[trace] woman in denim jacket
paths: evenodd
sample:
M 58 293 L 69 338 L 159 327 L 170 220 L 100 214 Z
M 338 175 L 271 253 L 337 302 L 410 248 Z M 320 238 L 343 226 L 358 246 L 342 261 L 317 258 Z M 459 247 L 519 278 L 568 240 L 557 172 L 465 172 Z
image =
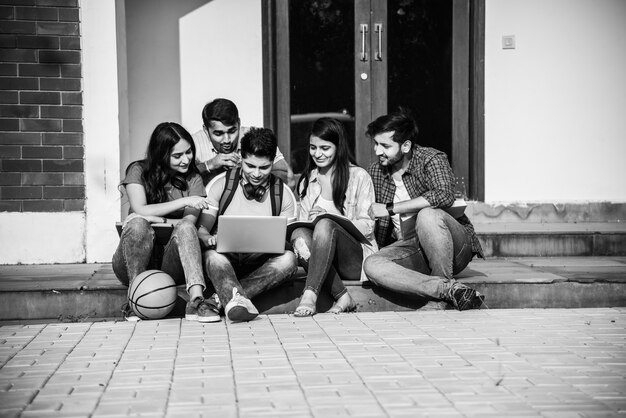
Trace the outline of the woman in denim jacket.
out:
M 329 311 L 336 314 L 353 310 L 357 307 L 341 280 L 365 280 L 362 268 L 363 260 L 369 255 L 378 250 L 374 235 L 374 221 L 368 216 L 368 208 L 375 200 L 373 184 L 368 172 L 354 164 L 349 148 L 344 127 L 339 121 L 331 118 L 320 118 L 313 124 L 309 138 L 309 157 L 297 187 L 297 191 L 301 199 L 298 220 L 303 221 L 310 221 L 325 213 L 335 214 L 349 219 L 369 242 L 363 243 L 353 236 L 336 222 L 328 218 L 321 219 L 315 225 L 313 230 L 302 227 L 295 230 L 290 238 L 299 262 L 307 272 L 305 289 L 294 315 L 301 317 L 314 315 L 317 311 L 316 304 L 319 292 L 322 287 L 328 290 L 336 301 Z

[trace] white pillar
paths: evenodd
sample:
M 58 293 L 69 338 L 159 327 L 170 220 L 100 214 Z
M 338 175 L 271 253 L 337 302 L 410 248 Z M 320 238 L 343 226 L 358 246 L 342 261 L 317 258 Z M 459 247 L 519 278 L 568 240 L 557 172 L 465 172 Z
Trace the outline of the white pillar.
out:
M 109 262 L 118 242 L 118 236 L 113 223 L 119 220 L 121 195 L 118 189 L 120 179 L 118 69 L 116 27 L 116 0 L 81 1 L 82 25 L 84 129 L 86 201 L 86 262 Z

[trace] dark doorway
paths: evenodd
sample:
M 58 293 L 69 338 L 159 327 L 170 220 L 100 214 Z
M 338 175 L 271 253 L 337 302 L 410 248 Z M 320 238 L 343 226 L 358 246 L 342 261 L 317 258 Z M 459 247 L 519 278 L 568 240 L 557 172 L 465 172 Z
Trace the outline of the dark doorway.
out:
M 299 0 L 283 1 L 265 0 L 269 7 L 266 16 L 272 30 L 266 31 L 268 50 L 266 61 L 272 70 L 266 86 L 269 124 L 276 129 L 282 151 L 289 155 L 295 172 L 300 170 L 308 148 L 308 131 L 312 122 L 322 116 L 335 117 L 343 122 L 349 132 L 358 164 L 366 166 L 374 160 L 371 143 L 364 135 L 368 123 L 377 117 L 403 106 L 411 110 L 420 126 L 419 145 L 434 147 L 446 153 L 457 176 L 463 177 L 470 183 L 473 196 L 479 195 L 482 188 L 482 167 L 469 167 L 475 161 L 482 162 L 482 138 L 471 137 L 482 134 L 482 104 L 474 99 L 482 97 L 482 25 L 484 21 L 484 1 L 480 0 Z M 474 15 L 473 6 L 482 14 Z

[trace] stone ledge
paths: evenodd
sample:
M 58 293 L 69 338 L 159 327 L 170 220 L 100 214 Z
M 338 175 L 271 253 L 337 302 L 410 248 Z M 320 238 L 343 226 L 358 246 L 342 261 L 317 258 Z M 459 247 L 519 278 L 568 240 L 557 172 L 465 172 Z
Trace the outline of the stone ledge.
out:
M 473 201 L 469 201 L 465 212 L 474 224 L 511 223 L 544 223 L 548 224 L 569 223 L 617 223 L 626 221 L 626 203 L 600 202 L 554 203 L 488 203 Z

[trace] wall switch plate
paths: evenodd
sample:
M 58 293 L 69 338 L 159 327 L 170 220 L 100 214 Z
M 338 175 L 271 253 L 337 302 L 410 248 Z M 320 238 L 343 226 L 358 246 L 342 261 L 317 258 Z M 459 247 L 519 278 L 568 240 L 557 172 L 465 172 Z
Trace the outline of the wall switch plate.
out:
M 516 48 L 515 39 L 515 35 L 507 35 L 502 37 L 502 48 L 505 49 L 514 49 Z

